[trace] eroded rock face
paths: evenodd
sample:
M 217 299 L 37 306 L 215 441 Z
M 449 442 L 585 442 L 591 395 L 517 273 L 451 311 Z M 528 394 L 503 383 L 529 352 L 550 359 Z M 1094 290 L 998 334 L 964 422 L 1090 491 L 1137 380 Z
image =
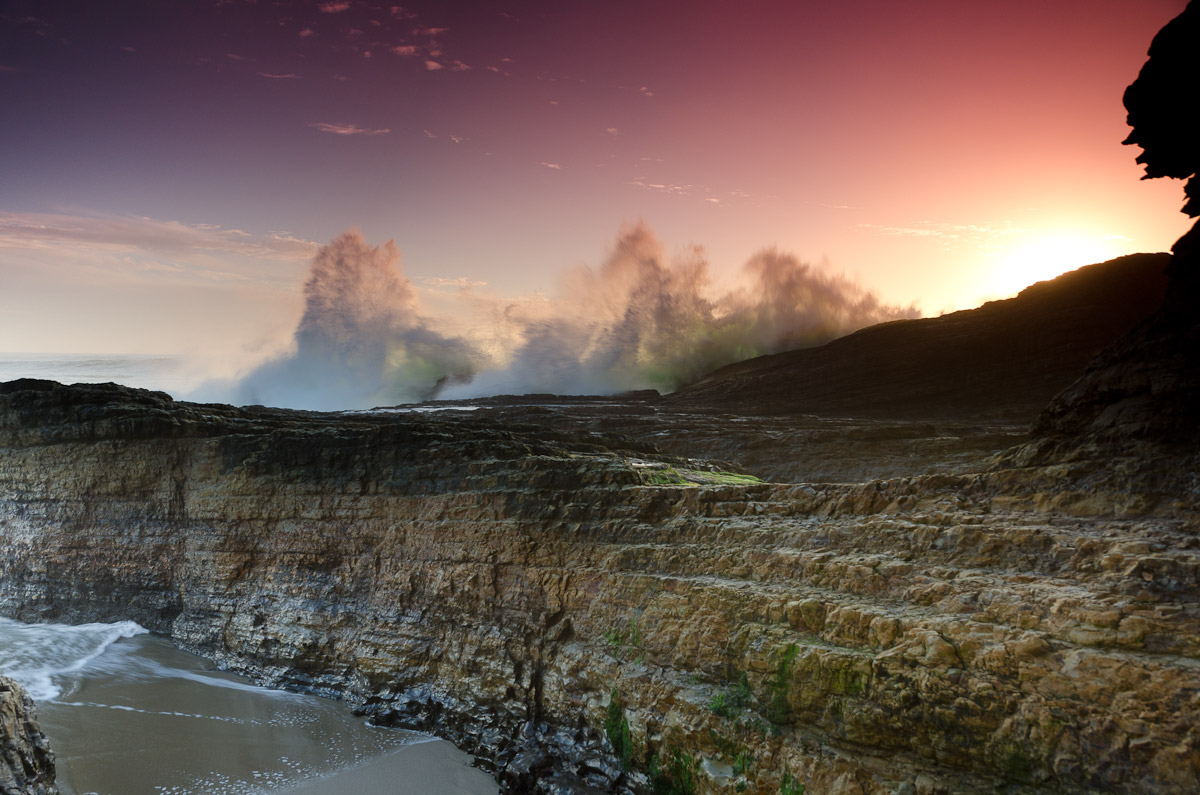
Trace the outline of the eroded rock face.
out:
M 0 792 L 4 795 L 56 795 L 54 757 L 47 740 L 37 723 L 33 702 L 21 686 L 7 677 L 0 676 Z
M 606 444 L 601 437 L 530 432 L 467 416 L 331 415 L 173 403 L 165 395 L 118 388 L 16 382 L 0 387 L 0 612 L 29 620 L 135 620 L 263 681 L 339 695 L 380 721 L 435 730 L 470 751 L 513 792 L 648 791 L 651 770 L 678 782 L 694 777 L 697 792 L 777 792 L 786 780 L 816 793 L 1119 791 L 1190 793 L 1200 785 L 1200 523 L 1187 505 L 1077 484 L 1074 491 L 1060 489 L 1061 472 L 1024 470 L 826 485 L 744 483 L 698 486 L 672 482 L 651 452 Z

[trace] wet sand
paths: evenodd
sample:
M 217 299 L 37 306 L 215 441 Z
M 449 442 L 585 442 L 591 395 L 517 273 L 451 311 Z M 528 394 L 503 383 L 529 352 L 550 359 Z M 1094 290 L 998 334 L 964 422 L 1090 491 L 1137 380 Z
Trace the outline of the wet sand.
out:
M 390 795 L 423 795 L 427 793 L 496 793 L 498 788 L 494 780 L 484 772 L 470 767 L 471 757 L 444 740 L 432 740 L 405 746 L 352 768 L 339 771 L 327 777 L 308 781 L 294 787 L 277 791 L 291 795 L 365 795 L 371 793 L 386 793 Z

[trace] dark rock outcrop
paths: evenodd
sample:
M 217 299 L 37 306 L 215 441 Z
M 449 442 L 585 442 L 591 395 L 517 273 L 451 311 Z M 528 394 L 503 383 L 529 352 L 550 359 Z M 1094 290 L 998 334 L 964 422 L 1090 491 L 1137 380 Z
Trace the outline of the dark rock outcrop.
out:
M 1077 471 L 1089 470 L 1091 479 L 1106 478 L 1116 487 L 1182 495 L 1194 505 L 1200 503 L 1200 310 L 1200 226 L 1195 226 L 1174 245 L 1166 297 L 1161 308 L 1097 357 L 1085 373 L 1052 401 L 1035 423 L 1032 440 L 1004 455 L 999 466 L 1027 468 L 1070 463 Z M 1195 119 L 1195 87 L 1200 84 L 1200 5 L 1193 2 L 1154 38 L 1148 61 L 1124 96 L 1133 131 L 1125 143 L 1139 144 L 1144 150 L 1138 161 L 1146 166 L 1146 178 L 1162 177 L 1187 178 L 1185 214 L 1200 215 L 1195 174 L 1200 162 L 1200 142 Z
M 1123 101 L 1128 112 L 1127 123 L 1134 129 L 1123 143 L 1140 146 L 1143 150 L 1136 161 L 1145 166 L 1145 179 L 1165 177 L 1187 180 L 1183 212 L 1192 217 L 1200 216 L 1200 192 L 1196 178 L 1200 165 L 1200 124 L 1197 120 L 1196 98 L 1200 83 L 1200 6 L 1191 1 L 1181 14 L 1169 22 L 1154 38 L 1148 52 L 1149 58 L 1136 79 L 1126 90 Z
M 1165 254 L 1131 255 L 1084 268 L 1027 288 L 1016 297 L 935 318 L 896 321 L 870 327 L 820 347 L 766 356 L 722 368 L 701 381 L 667 397 L 668 406 L 745 414 L 796 414 L 941 421 L 999 419 L 1029 423 L 1047 401 L 1073 381 L 1095 355 L 1156 310 L 1162 304 L 1169 256 Z
M 0 795 L 56 795 L 54 757 L 47 740 L 37 723 L 33 702 L 21 686 L 7 677 L 0 676 Z

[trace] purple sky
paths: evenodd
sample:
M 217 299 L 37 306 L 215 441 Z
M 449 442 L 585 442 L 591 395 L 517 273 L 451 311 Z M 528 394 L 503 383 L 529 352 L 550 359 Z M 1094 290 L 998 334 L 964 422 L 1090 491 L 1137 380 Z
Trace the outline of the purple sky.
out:
M 926 313 L 969 307 L 1080 264 L 1134 251 L 1165 250 L 1185 228 L 1178 184 L 1139 183 L 1120 101 L 1157 29 L 1185 6 L 1182 0 L 846 2 L 497 2 L 493 3 L 215 2 L 5 0 L 0 12 L 0 350 L 253 353 L 287 337 L 300 313 L 301 289 L 315 247 L 354 227 L 375 245 L 393 238 L 429 312 L 452 311 L 462 285 L 490 297 L 553 294 L 565 268 L 602 262 L 623 225 L 643 220 L 671 253 L 703 246 L 716 280 L 732 284 L 751 255 L 770 245 L 857 280 L 890 303 L 918 303 Z

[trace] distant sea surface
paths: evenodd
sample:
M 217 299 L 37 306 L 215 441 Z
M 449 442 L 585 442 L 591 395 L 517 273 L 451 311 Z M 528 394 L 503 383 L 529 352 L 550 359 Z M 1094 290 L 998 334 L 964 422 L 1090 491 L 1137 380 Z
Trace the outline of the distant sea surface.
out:
M 7 353 L 0 352 L 0 382 L 23 378 L 47 379 L 66 384 L 112 382 L 133 387 L 164 391 L 177 398 L 192 390 L 206 378 L 205 370 L 197 360 L 189 357 L 171 355 Z

